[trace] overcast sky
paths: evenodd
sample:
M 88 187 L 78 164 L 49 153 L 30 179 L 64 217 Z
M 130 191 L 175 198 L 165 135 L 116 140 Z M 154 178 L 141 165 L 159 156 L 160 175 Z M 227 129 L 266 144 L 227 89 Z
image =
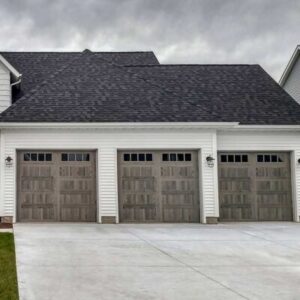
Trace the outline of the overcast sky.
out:
M 159 59 L 161 63 L 195 63 L 199 64 L 240 63 L 261 64 L 275 79 L 279 78 L 297 44 L 300 44 L 300 0 L 45 0 L 0 0 L 0 36 L 1 50 L 17 51 L 82 50 L 86 48 L 96 51 L 112 51 L 153 50 Z

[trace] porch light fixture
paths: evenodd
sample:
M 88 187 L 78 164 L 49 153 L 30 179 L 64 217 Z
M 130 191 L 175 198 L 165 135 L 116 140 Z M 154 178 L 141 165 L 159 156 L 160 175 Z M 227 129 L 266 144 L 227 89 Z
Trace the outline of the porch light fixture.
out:
M 214 165 L 214 161 L 215 159 L 210 155 L 206 157 L 206 159 L 208 167 L 213 167 Z
M 8 156 L 7 156 L 5 160 L 5 162 L 6 166 L 11 167 L 13 163 L 13 161 L 12 157 Z
M 300 165 L 300 159 L 299 157 L 298 162 Z

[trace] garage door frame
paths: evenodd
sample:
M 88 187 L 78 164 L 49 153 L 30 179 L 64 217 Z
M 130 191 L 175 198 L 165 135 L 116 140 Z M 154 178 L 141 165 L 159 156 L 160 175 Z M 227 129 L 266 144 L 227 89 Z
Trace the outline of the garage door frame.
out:
M 14 152 L 14 156 L 16 159 L 16 163 L 13 165 L 15 177 L 15 183 L 16 191 L 15 200 L 16 198 L 15 205 L 15 218 L 16 222 L 29 223 L 40 222 L 38 221 L 28 221 L 24 220 L 20 221 L 19 212 L 19 187 L 18 183 L 20 167 L 19 153 L 24 151 L 28 152 L 32 151 L 33 152 L 93 152 L 95 157 L 94 166 L 95 172 L 95 176 L 94 180 L 95 184 L 95 198 L 96 202 L 95 221 L 89 222 L 87 223 L 99 223 L 100 219 L 99 212 L 100 214 L 99 195 L 99 169 L 98 165 L 99 161 L 98 150 L 97 148 L 59 148 L 55 147 L 55 148 L 50 147 L 44 148 L 27 148 L 21 147 L 23 148 L 16 148 Z M 58 222 L 66 223 L 70 221 L 47 221 L 47 223 L 60 223 Z M 81 223 L 79 220 L 77 223 Z
M 183 148 L 179 147 L 173 148 L 135 148 L 130 147 L 126 148 L 116 148 L 116 169 L 117 191 L 117 199 L 116 203 L 117 207 L 117 223 L 121 223 L 120 202 L 120 194 L 121 192 L 119 178 L 119 170 L 120 166 L 119 161 L 119 156 L 120 152 L 128 151 L 137 152 L 141 151 L 142 152 L 157 152 L 161 151 L 170 152 L 185 152 L 192 151 L 197 153 L 197 165 L 198 179 L 197 184 L 198 184 L 199 218 L 199 223 L 204 222 L 205 214 L 203 204 L 203 195 L 202 172 L 202 150 L 198 148 Z
M 291 210 L 292 208 L 291 215 L 292 217 L 290 221 L 296 221 L 298 217 L 297 216 L 297 204 L 295 200 L 296 199 L 295 192 L 295 167 L 293 163 L 295 159 L 295 155 L 294 151 L 282 150 L 278 149 L 268 150 L 249 150 L 251 151 L 244 150 L 240 150 L 234 149 L 236 150 L 218 150 L 217 155 L 217 160 L 218 166 L 217 164 L 218 179 L 219 201 L 219 206 L 220 214 L 221 216 L 221 209 L 220 186 L 220 173 L 219 175 L 220 168 L 219 164 L 220 154 L 252 154 L 254 158 L 256 159 L 256 155 L 261 154 L 278 154 L 282 153 L 287 155 L 289 160 L 289 184 L 291 203 Z M 229 221 L 230 222 L 236 222 L 234 221 L 241 222 L 267 222 L 270 220 L 224 220 L 220 218 L 220 220 L 225 222 Z M 256 183 L 258 181 L 255 181 L 255 185 Z M 257 163 L 255 159 L 255 163 Z M 256 196 L 256 191 L 255 194 Z M 282 220 L 277 220 L 280 221 Z

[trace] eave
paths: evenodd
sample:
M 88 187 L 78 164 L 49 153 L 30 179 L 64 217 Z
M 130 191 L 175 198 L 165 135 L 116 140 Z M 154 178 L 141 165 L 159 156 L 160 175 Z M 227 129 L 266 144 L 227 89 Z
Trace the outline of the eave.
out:
M 300 55 L 300 45 L 298 45 L 295 50 L 284 71 L 279 81 L 279 85 L 281 86 L 285 86 L 284 85 L 292 70 L 296 62 Z
M 32 123 L 26 122 L 18 123 L 20 122 L 4 122 L 0 124 L 0 129 L 64 129 L 133 129 L 200 129 L 224 131 L 230 130 L 231 131 L 241 130 L 246 131 L 300 131 L 300 125 L 241 125 L 237 122 L 144 122 L 131 122 L 125 123 L 122 122 L 110 123 L 40 123 L 36 122 Z

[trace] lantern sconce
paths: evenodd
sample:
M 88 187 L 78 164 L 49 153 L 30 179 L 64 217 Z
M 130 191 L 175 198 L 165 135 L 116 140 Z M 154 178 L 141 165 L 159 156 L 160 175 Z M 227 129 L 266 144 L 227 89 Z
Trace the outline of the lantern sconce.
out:
M 11 167 L 13 165 L 13 161 L 12 157 L 8 156 L 7 158 L 6 156 L 5 163 L 7 167 Z
M 208 167 L 213 167 L 214 165 L 214 161 L 215 159 L 210 155 L 206 157 L 206 159 Z
M 300 165 L 300 159 L 299 157 L 298 162 Z

